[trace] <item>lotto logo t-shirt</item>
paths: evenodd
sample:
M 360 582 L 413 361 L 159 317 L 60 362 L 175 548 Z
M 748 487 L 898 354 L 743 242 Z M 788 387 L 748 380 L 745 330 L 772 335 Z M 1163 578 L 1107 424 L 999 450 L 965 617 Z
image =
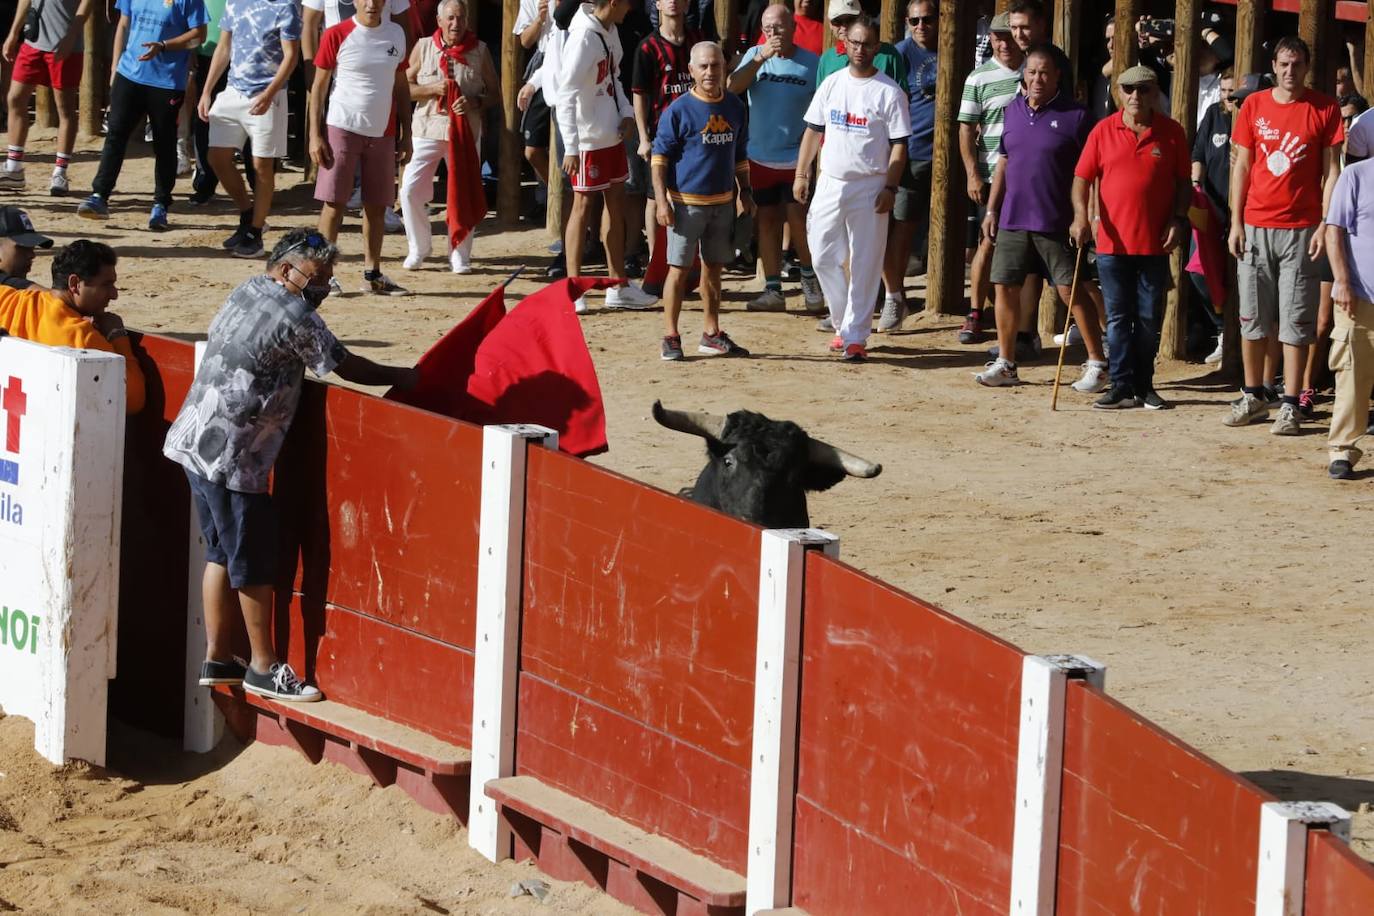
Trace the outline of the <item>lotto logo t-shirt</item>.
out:
M 800 46 L 795 46 L 790 57 L 773 56 L 763 63 L 747 91 L 750 113 L 748 158 L 762 165 L 778 169 L 792 168 L 796 165 L 800 144 L 805 128 L 803 117 L 813 95 L 819 56 Z M 742 58 L 737 71 L 749 65 L 758 56 L 758 46 L 749 49 Z
M 1245 200 L 1244 223 L 1263 228 L 1296 228 L 1313 226 L 1321 222 L 1323 161 L 1325 149 L 1344 141 L 1344 130 L 1339 108 L 1334 98 L 1309 89 L 1297 100 L 1283 105 L 1273 99 L 1273 89 L 1255 93 L 1245 99 L 1236 118 L 1232 135 L 1232 144 L 1252 151 L 1249 189 Z
M 892 143 L 899 140 L 904 142 L 910 133 L 907 95 L 891 78 L 881 72 L 865 78 L 855 77 L 846 69 L 832 74 L 821 83 L 805 115 L 806 124 L 824 132 L 824 143 L 820 159 L 821 169 L 828 177 L 843 180 L 886 173 Z
M 324 31 L 314 62 L 316 66 L 335 71 L 326 120 L 328 125 L 372 138 L 393 134 L 393 93 L 398 70 L 406 68 L 405 35 L 400 26 L 387 19 L 375 28 L 365 27 L 355 17 Z

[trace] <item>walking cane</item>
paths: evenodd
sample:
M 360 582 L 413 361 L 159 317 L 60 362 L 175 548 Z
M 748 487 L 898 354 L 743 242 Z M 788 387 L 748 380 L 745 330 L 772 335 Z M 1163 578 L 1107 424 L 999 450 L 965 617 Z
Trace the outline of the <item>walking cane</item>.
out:
M 1071 285 L 1064 330 L 1061 339 L 1060 349 L 1052 393 L 1051 411 L 1057 410 L 1057 400 L 1068 341 L 1070 327 L 1073 315 L 1072 308 L 1077 292 L 1083 257 L 1084 247 L 1080 246 L 1077 250 L 1074 272 Z

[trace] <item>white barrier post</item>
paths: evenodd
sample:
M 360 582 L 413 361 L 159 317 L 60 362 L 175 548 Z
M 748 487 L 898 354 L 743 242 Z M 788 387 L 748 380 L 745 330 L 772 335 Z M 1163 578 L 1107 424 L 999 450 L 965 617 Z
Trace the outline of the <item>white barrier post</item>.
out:
M 1338 805 L 1324 802 L 1268 802 L 1261 805 L 1255 912 L 1257 916 L 1302 916 L 1304 908 L 1307 839 L 1309 827 L 1322 826 L 1348 843 L 1350 838 L 1351 815 Z
M 1070 655 L 1026 656 L 1023 662 L 1011 882 L 1010 916 L 1051 916 L 1054 912 L 1062 776 L 1066 688 L 1069 678 L 1084 680 L 1101 690 L 1105 684 L 1105 667 L 1086 657 Z
M 530 442 L 557 449 L 558 433 L 535 425 L 504 425 L 484 427 L 476 614 L 469 814 L 468 829 L 469 845 L 494 863 L 512 856 L 510 831 L 499 816 L 498 806 L 484 794 L 487 781 L 513 775 L 514 760 L 525 495 L 527 447 Z
M 189 507 L 189 532 L 187 594 L 187 620 L 184 682 L 183 747 L 187 752 L 205 753 L 217 746 L 223 734 L 224 719 L 211 698 L 211 689 L 199 686 L 200 668 L 206 652 L 207 638 L 205 629 L 202 584 L 206 561 L 204 538 L 197 517 L 193 501 Z M 206 341 L 197 341 L 194 353 L 194 371 L 198 371 L 207 347 Z
M 124 358 L 104 352 L 53 348 L 11 338 L 0 339 L 0 708 L 35 722 L 35 749 L 56 765 L 74 758 L 104 766 L 106 748 L 107 680 L 114 675 L 118 608 L 118 583 L 126 396 Z
M 800 651 L 806 550 L 818 548 L 836 559 L 839 553 L 839 537 L 818 529 L 777 529 L 761 533 L 759 599 L 745 913 L 789 906 L 790 900 L 797 740 L 798 736 Z

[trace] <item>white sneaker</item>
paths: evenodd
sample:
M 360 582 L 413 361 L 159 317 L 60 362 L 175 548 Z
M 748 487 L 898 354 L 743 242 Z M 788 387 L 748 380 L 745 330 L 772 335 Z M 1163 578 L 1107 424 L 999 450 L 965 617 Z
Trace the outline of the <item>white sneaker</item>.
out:
M 468 274 L 472 273 L 472 267 L 469 259 L 459 250 L 453 250 L 450 255 L 450 260 L 451 272 L 455 274 Z
M 1000 357 L 987 364 L 983 372 L 975 374 L 974 378 L 979 384 L 989 387 L 995 387 L 1019 385 L 1020 382 L 1016 367 Z
M 1076 324 L 1071 326 L 1068 335 L 1068 346 L 1080 344 L 1084 341 L 1079 328 Z M 1053 343 L 1057 346 L 1064 346 L 1064 334 L 1054 334 Z
M 25 171 L 22 166 L 16 169 L 7 166 L 0 168 L 0 187 L 12 189 L 22 189 L 25 185 Z
M 54 171 L 50 181 L 50 196 L 60 197 L 68 195 L 69 189 L 69 181 L 64 169 L 63 171 Z
M 803 295 L 805 308 L 808 312 L 817 313 L 825 306 L 823 293 L 818 279 L 814 276 L 808 277 L 803 275 L 799 282 Z
M 583 314 L 587 312 L 587 306 L 585 300 L 585 295 L 577 298 L 574 303 L 574 310 L 576 314 Z
M 783 293 L 779 290 L 766 289 L 747 303 L 746 307 L 748 311 L 769 312 L 778 312 L 785 311 L 786 303 Z
M 1223 359 L 1223 337 L 1218 335 L 1215 349 L 1203 359 L 1205 364 L 1219 364 Z
M 659 301 L 658 297 L 646 292 L 632 284 L 628 284 L 607 290 L 604 303 L 608 309 L 633 310 L 645 310 L 654 308 Z
M 345 205 L 346 209 L 352 211 L 360 210 L 362 206 L 361 187 L 356 187 L 347 201 Z
M 390 233 L 404 232 L 404 222 L 400 215 L 396 213 L 393 209 L 387 208 L 384 212 L 384 224 L 385 232 Z
M 405 258 L 402 265 L 405 270 L 417 270 L 421 269 L 427 256 L 411 253 Z
M 1084 393 L 1092 394 L 1102 392 L 1109 384 L 1108 371 L 1108 364 L 1090 360 L 1084 364 L 1082 376 L 1070 386 L 1075 390 Z
M 183 177 L 190 175 L 192 171 L 192 165 L 187 148 L 187 142 L 184 140 L 178 140 L 176 145 L 177 165 L 176 176 Z

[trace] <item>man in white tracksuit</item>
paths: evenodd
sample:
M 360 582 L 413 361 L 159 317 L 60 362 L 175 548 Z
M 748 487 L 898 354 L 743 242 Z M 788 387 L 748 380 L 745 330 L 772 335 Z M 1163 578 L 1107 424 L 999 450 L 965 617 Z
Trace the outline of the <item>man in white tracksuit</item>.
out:
M 861 15 L 849 29 L 845 43 L 849 61 L 848 67 L 829 76 L 817 90 L 804 118 L 808 126 L 802 141 L 793 194 L 800 203 L 812 198 L 807 220 L 807 237 L 814 265 L 837 334 L 829 348 L 851 363 L 867 359 L 866 344 L 881 278 L 889 216 L 906 162 L 906 139 L 911 130 L 906 92 L 872 65 L 880 44 L 878 27 L 871 18 Z M 820 174 L 812 195 L 809 184 L 820 147 Z M 843 264 L 849 260 L 848 283 Z
M 630 101 L 626 99 L 619 77 L 622 52 L 616 28 L 630 9 L 631 0 L 598 0 L 593 4 L 584 4 L 573 17 L 558 63 L 558 93 L 553 103 L 564 148 L 563 168 L 575 193 L 564 240 L 568 276 L 579 275 L 592 194 L 601 193 L 604 198 L 603 236 L 609 271 L 614 277 L 625 277 L 624 253 L 625 183 L 629 175 L 624 140 L 637 133 Z M 658 299 L 627 283 L 606 291 L 607 308 L 639 309 L 652 307 Z

